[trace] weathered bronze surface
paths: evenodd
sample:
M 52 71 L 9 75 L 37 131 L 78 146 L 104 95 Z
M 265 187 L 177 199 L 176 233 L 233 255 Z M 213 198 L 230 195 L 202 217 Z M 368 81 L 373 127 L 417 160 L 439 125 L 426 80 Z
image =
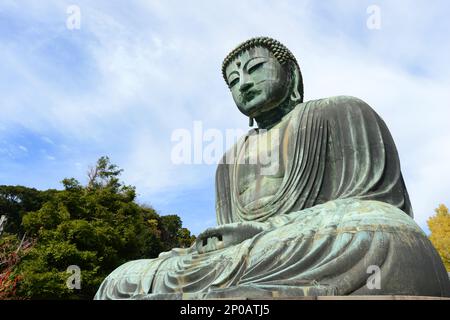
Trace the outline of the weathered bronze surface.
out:
M 216 210 L 218 225 L 203 232 L 192 247 L 163 253 L 156 259 L 131 261 L 119 267 L 106 278 L 97 292 L 96 299 L 134 299 L 283 298 L 304 296 L 369 295 L 450 296 L 450 283 L 441 259 L 426 236 L 414 221 L 408 194 L 402 176 L 396 147 L 384 122 L 368 104 L 354 97 L 342 96 L 303 102 L 303 82 L 299 66 L 292 53 L 279 42 L 269 38 L 256 38 L 245 42 L 232 51 L 224 61 L 223 74 L 240 111 L 257 122 L 259 129 L 253 129 L 225 154 L 216 174 Z M 374 269 L 379 281 L 374 287 Z

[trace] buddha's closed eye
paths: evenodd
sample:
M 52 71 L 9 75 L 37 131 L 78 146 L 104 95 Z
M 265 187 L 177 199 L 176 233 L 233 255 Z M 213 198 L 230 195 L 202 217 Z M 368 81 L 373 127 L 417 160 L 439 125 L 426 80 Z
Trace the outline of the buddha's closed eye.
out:
M 262 61 L 260 62 L 259 62 L 255 64 L 248 69 L 248 73 L 250 74 L 259 69 L 263 66 L 266 61 Z
M 230 88 L 237 84 L 239 82 L 239 78 L 233 78 L 235 79 L 231 80 L 229 87 L 230 85 Z

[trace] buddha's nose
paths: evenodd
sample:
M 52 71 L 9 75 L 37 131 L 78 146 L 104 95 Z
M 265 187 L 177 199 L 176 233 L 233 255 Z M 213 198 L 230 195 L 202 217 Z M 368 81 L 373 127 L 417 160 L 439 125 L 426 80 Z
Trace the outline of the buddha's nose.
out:
M 249 90 L 253 85 L 253 83 L 251 82 L 244 82 L 240 85 L 239 89 L 241 92 L 245 92 Z

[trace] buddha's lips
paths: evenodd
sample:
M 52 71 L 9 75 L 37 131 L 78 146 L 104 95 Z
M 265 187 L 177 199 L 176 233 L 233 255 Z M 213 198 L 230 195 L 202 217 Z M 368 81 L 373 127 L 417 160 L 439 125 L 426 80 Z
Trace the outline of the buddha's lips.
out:
M 243 93 L 242 96 L 243 100 L 245 103 L 250 101 L 255 97 L 261 93 L 261 90 L 250 90 L 250 91 Z

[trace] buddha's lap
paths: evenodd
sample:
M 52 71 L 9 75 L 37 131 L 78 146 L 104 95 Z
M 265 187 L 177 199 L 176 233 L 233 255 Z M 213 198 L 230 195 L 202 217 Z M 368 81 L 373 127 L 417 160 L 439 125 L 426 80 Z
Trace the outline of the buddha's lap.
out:
M 364 294 L 378 294 L 371 291 L 366 292 L 363 284 L 367 281 L 369 267 L 378 266 L 382 270 L 384 294 L 399 293 L 396 286 L 400 283 L 409 283 L 411 289 L 402 293 L 440 294 L 437 289 L 447 276 L 445 270 L 436 270 L 436 260 L 440 257 L 428 255 L 431 244 L 425 235 L 409 216 L 393 206 L 381 202 L 346 199 L 333 201 L 297 212 L 291 213 L 286 224 L 286 217 L 271 218 L 270 223 L 275 227 L 271 230 L 263 232 L 234 246 L 201 254 L 197 253 L 194 246 L 188 249 L 177 249 L 161 254 L 159 258 L 131 261 L 121 266 L 108 276 L 101 288 L 99 297 L 114 292 L 111 296 L 123 297 L 140 293 L 149 293 L 167 294 L 179 292 L 188 293 L 203 292 L 244 285 L 266 289 L 268 284 L 277 288 L 283 287 L 300 288 L 316 287 L 324 291 L 320 294 L 349 294 L 353 292 Z M 410 274 L 424 272 L 437 275 L 427 279 L 427 284 Z M 124 291 L 123 295 L 116 292 Z
M 324 259 L 336 259 L 339 255 L 350 254 L 362 255 L 369 250 L 371 246 L 397 242 L 413 245 L 427 240 L 424 234 L 411 218 L 400 210 L 388 204 L 376 201 L 345 199 L 333 201 L 297 212 L 290 213 L 290 222 L 270 230 L 263 232 L 234 246 L 203 254 L 193 252 L 175 253 L 175 251 L 164 253 L 159 259 L 165 259 L 164 267 L 165 271 L 175 271 L 180 272 L 184 267 L 186 271 L 216 264 L 224 264 L 228 261 L 235 261 L 238 256 L 244 257 L 248 269 L 270 260 L 273 265 L 282 264 L 291 259 L 292 263 L 306 257 L 320 261 Z M 273 218 L 275 226 L 277 218 Z

